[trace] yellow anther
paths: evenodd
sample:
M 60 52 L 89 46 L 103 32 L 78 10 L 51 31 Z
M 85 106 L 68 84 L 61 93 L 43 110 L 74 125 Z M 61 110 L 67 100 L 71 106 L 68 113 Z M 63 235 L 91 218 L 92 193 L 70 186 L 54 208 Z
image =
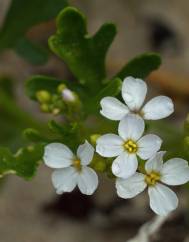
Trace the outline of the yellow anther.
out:
M 154 186 L 159 180 L 160 182 L 160 174 L 157 172 L 152 171 L 152 172 L 145 175 L 145 182 L 150 186 Z
M 77 159 L 73 161 L 73 166 L 74 166 L 76 170 L 81 171 L 82 166 L 81 165 L 81 161 L 78 159 Z
M 130 153 L 136 153 L 137 152 L 137 148 L 138 148 L 136 143 L 135 142 L 131 140 L 127 140 L 124 144 L 124 147 L 126 150 L 127 151 Z

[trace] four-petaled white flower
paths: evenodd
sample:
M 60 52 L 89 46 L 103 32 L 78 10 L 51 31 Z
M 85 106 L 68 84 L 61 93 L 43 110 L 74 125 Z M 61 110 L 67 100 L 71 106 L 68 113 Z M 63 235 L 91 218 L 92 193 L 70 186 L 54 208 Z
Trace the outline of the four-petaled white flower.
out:
M 170 115 L 174 110 L 174 106 L 172 101 L 169 97 L 165 96 L 158 96 L 152 99 L 148 102 L 141 108 L 145 99 L 147 91 L 147 85 L 143 80 L 131 77 L 128 77 L 124 79 L 122 86 L 122 97 L 126 104 L 124 104 L 114 97 L 104 97 L 100 103 L 102 108 L 100 112 L 104 116 L 109 119 L 114 120 L 120 120 L 124 118 L 128 113 L 135 113 L 147 120 L 156 120 L 164 118 Z
M 131 177 L 127 179 L 117 178 L 116 183 L 117 193 L 119 197 L 127 199 L 134 197 L 143 191 L 148 185 L 148 193 L 150 201 L 150 207 L 156 214 L 164 216 L 173 210 L 178 206 L 178 199 L 175 193 L 171 189 L 161 183 L 169 185 L 180 185 L 185 183 L 189 181 L 189 171 L 188 162 L 180 158 L 175 158 L 171 159 L 164 163 L 162 158 L 165 152 L 160 152 L 156 153 L 156 155 L 147 161 L 145 165 L 146 174 L 138 173 L 137 172 Z
M 70 192 L 78 185 L 80 191 L 84 194 L 89 195 L 93 194 L 96 189 L 98 185 L 98 177 L 96 173 L 92 168 L 88 167 L 93 158 L 94 153 L 94 149 L 86 140 L 85 143 L 79 146 L 77 150 L 77 156 L 75 156 L 69 148 L 63 144 L 59 143 L 53 143 L 49 144 L 45 147 L 45 151 L 43 159 L 46 165 L 52 168 L 56 169 L 52 175 L 52 181 L 57 193 L 57 194 L 61 194 L 65 192 Z
M 138 163 L 137 156 L 145 160 L 149 159 L 151 157 L 160 149 L 162 141 L 158 136 L 151 134 L 146 135 L 141 137 L 144 131 L 145 126 L 142 118 L 136 115 L 132 114 L 128 114 L 125 118 L 120 121 L 118 129 L 119 136 L 114 134 L 106 134 L 101 136 L 97 141 L 97 145 L 96 150 L 101 156 L 106 157 L 117 157 L 113 162 L 112 167 L 112 173 L 118 177 L 127 178 L 133 175 L 137 171 Z

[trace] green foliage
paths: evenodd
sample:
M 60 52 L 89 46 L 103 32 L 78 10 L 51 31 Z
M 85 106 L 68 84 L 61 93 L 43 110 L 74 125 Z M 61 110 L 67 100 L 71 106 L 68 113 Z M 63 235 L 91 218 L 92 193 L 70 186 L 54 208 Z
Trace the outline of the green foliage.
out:
M 62 9 L 68 5 L 67 0 L 34 0 L 30 1 L 22 0 L 12 0 L 11 4 L 5 19 L 4 24 L 0 32 L 0 51 L 6 48 L 12 48 L 16 50 L 20 54 L 32 63 L 35 64 L 40 64 L 44 63 L 47 59 L 47 54 L 40 47 L 36 46 L 24 37 L 28 30 L 32 27 L 42 22 L 48 21 L 54 18 L 58 13 Z
M 103 97 L 108 96 L 114 96 L 118 95 L 121 89 L 122 83 L 121 79 L 117 78 L 112 79 L 114 80 L 109 81 L 107 85 L 100 91 L 99 92 L 94 98 L 89 98 L 88 102 L 86 102 L 85 108 L 88 113 L 97 112 L 99 112 L 100 106 L 100 101 Z
M 60 13 L 57 19 L 57 33 L 49 39 L 49 44 L 51 49 L 60 57 L 64 60 L 72 72 L 81 84 L 86 86 L 90 92 L 94 94 L 101 89 L 103 78 L 104 80 L 106 76 L 105 65 L 105 61 L 106 53 L 109 47 L 112 42 L 116 32 L 115 26 L 112 24 L 104 24 L 98 31 L 94 36 L 90 37 L 87 32 L 86 27 L 86 20 L 85 16 L 76 9 L 71 7 L 67 7 Z
M 144 79 L 145 78 L 153 71 L 157 69 L 158 69 L 161 64 L 161 58 L 158 54 L 152 53 L 144 53 L 144 54 L 137 56 L 126 64 L 116 76 L 117 77 L 121 78 L 123 80 L 124 78 L 128 76 L 132 76 L 136 78 L 140 78 Z
M 50 140 L 47 138 L 41 135 L 39 131 L 35 129 L 29 128 L 28 128 L 24 130 L 23 134 L 26 139 L 32 142 L 39 143 L 43 142 L 44 143 L 48 143 Z
M 29 146 L 25 148 L 20 149 L 16 154 L 12 154 L 9 149 L 1 147 L 0 148 L 0 176 L 4 176 L 4 175 L 12 173 L 17 175 L 26 179 L 29 179 L 33 177 L 39 164 L 39 162 L 42 158 L 43 154 L 43 146 L 41 145 L 32 145 L 34 146 Z
M 60 123 L 53 120 L 48 123 L 48 128 L 44 125 L 37 122 L 24 112 L 16 105 L 10 88 L 4 84 L 3 89 L 0 89 L 0 103 L 2 107 L 3 117 L 5 117 L 4 124 L 13 128 L 17 126 L 22 129 L 24 128 L 24 137 L 29 141 L 36 144 L 19 150 L 16 154 L 12 154 L 9 149 L 4 148 L 0 148 L 0 175 L 4 175 L 10 173 L 14 173 L 26 179 L 32 178 L 42 158 L 44 145 L 53 142 L 61 142 L 66 144 L 72 149 L 76 149 L 85 139 L 98 132 L 101 134 L 107 130 L 109 132 L 115 129 L 115 122 L 107 122 L 98 115 L 100 106 L 100 100 L 106 96 L 118 96 L 122 85 L 122 79 L 127 76 L 131 75 L 135 77 L 145 78 L 152 71 L 158 68 L 161 62 L 160 57 L 153 53 L 147 53 L 139 56 L 130 61 L 114 78 L 107 78 L 106 74 L 105 61 L 107 52 L 116 34 L 116 29 L 114 25 L 110 23 L 102 25 L 98 31 L 92 36 L 88 36 L 87 29 L 86 19 L 83 14 L 73 7 L 67 7 L 61 11 L 57 19 L 57 32 L 49 40 L 49 45 L 52 51 L 62 59 L 68 66 L 72 73 L 75 77 L 75 81 L 60 80 L 56 78 L 39 75 L 31 77 L 26 84 L 26 94 L 33 100 L 38 102 L 42 111 L 56 115 L 61 113 L 64 117 L 64 122 Z M 54 17 L 59 10 L 67 5 L 66 0 L 35 0 L 29 3 L 24 0 L 13 0 L 10 8 L 5 20 L 5 23 L 0 33 L 0 50 L 7 48 L 13 48 L 26 59 L 32 63 L 39 64 L 44 63 L 47 58 L 47 53 L 44 49 L 30 42 L 25 36 L 27 31 L 33 26 L 43 21 L 46 21 Z M 108 175 L 112 178 L 111 167 L 112 160 L 99 159 L 98 157 L 91 165 L 98 171 L 103 171 L 107 170 Z M 65 89 L 74 95 L 75 99 L 72 103 L 64 100 L 62 94 Z M 96 115 L 94 123 L 89 121 L 91 114 Z M 20 10 L 24 13 L 28 12 L 23 16 L 20 14 Z M 31 128 L 26 129 L 26 124 Z M 18 133 L 13 135 L 18 137 Z M 8 119 L 11 123 L 6 122 Z

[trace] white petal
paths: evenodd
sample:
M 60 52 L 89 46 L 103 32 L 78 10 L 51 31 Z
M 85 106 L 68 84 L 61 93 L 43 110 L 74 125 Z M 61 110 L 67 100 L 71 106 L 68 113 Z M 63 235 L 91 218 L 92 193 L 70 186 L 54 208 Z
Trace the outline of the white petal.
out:
M 122 103 L 117 99 L 113 97 L 106 97 L 102 99 L 100 103 L 102 108 L 100 112 L 102 115 L 111 120 L 121 120 L 129 111 L 126 105 Z
M 121 120 L 119 124 L 118 131 L 119 134 L 124 140 L 131 139 L 135 141 L 137 141 L 142 135 L 144 131 L 144 127 L 145 127 L 143 119 L 137 115 L 131 114 L 127 114 L 125 118 Z
M 138 165 L 138 161 L 135 154 L 128 154 L 125 152 L 124 152 L 114 160 L 112 166 L 112 171 L 114 175 L 121 178 L 125 178 L 125 179 L 131 176 L 136 172 Z
M 45 146 L 45 149 L 43 158 L 46 165 L 52 168 L 62 168 L 70 166 L 72 163 L 74 156 L 72 152 L 68 147 L 63 144 L 59 143 L 52 143 Z
M 139 110 L 143 103 L 146 96 L 147 90 L 147 86 L 145 82 L 143 80 L 131 77 L 128 77 L 124 79 L 122 87 L 122 96 L 125 102 L 132 111 L 136 111 Z
M 82 169 L 81 173 L 79 174 L 78 181 L 78 186 L 80 190 L 83 194 L 90 195 L 94 193 L 97 188 L 98 184 L 98 177 L 95 171 L 89 167 L 83 166 Z
M 145 189 L 147 185 L 144 180 L 144 175 L 140 173 L 135 173 L 135 174 L 127 179 L 117 178 L 116 181 L 116 187 L 118 196 L 122 198 L 129 199 L 127 198 L 132 198 L 139 194 L 140 193 Z
M 142 137 L 138 142 L 138 148 L 139 146 L 137 153 L 142 159 L 148 159 L 152 157 L 160 148 L 162 143 L 162 141 L 158 136 L 151 134 L 150 134 Z
M 151 171 L 155 171 L 160 172 L 162 168 L 163 164 L 163 157 L 165 153 L 165 151 L 162 151 L 158 152 L 151 158 L 145 163 L 145 169 L 147 172 L 148 173 L 153 172 Z
M 185 183 L 189 181 L 189 169 L 188 162 L 183 159 L 179 158 L 173 158 L 164 163 L 163 168 L 161 174 L 161 181 L 169 185 L 180 185 Z
M 52 179 L 53 185 L 57 191 L 58 194 L 62 194 L 64 192 L 71 192 L 75 187 L 77 183 L 78 172 L 72 167 L 68 167 L 66 168 L 55 170 L 52 174 Z
M 167 187 L 159 183 L 154 186 L 152 186 L 148 188 L 148 192 L 150 200 L 150 206 L 151 208 L 156 214 L 164 216 L 166 215 L 173 210 L 177 208 L 178 204 L 178 199 L 176 195 L 172 190 Z
M 87 165 L 92 161 L 94 153 L 94 149 L 92 145 L 86 141 L 85 142 L 85 143 L 79 146 L 77 152 L 77 157 L 80 158 L 82 166 L 83 165 Z
M 113 157 L 117 156 L 123 152 L 124 151 L 124 147 L 123 146 L 124 142 L 118 135 L 112 134 L 104 134 L 106 135 L 102 135 L 99 139 L 98 137 L 97 143 L 96 150 L 101 156 L 106 157 Z
M 142 111 L 144 119 L 151 120 L 156 120 L 164 118 L 168 116 L 174 112 L 174 105 L 172 101 L 169 97 L 163 96 L 159 96 L 152 99 L 148 102 L 146 104 L 143 108 Z

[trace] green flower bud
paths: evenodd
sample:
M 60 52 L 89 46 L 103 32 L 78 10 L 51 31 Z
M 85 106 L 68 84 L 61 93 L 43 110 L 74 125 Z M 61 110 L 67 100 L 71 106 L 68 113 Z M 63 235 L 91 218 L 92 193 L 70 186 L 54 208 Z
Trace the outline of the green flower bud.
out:
M 40 90 L 42 91 L 38 91 L 36 94 L 37 100 L 41 103 L 47 103 L 51 101 L 51 95 L 48 91 L 44 90 Z
M 67 88 L 65 84 L 60 84 L 57 89 L 58 93 L 62 93 L 62 91 L 66 88 Z
M 59 114 L 61 110 L 58 108 L 54 108 L 52 111 L 53 116 L 54 115 L 58 115 Z
M 49 105 L 45 103 L 44 103 L 42 104 L 41 104 L 40 108 L 42 112 L 48 113 L 49 111 L 50 113 Z
M 95 171 L 100 172 L 105 172 L 107 167 L 106 162 L 106 160 L 97 154 L 95 154 L 92 161 L 90 165 Z
M 97 139 L 102 135 L 99 134 L 94 134 L 90 136 L 90 140 L 93 145 L 97 145 L 96 144 Z
M 60 96 L 56 94 L 55 93 L 52 97 L 52 103 L 54 103 L 58 101 L 59 99 L 60 101 Z

